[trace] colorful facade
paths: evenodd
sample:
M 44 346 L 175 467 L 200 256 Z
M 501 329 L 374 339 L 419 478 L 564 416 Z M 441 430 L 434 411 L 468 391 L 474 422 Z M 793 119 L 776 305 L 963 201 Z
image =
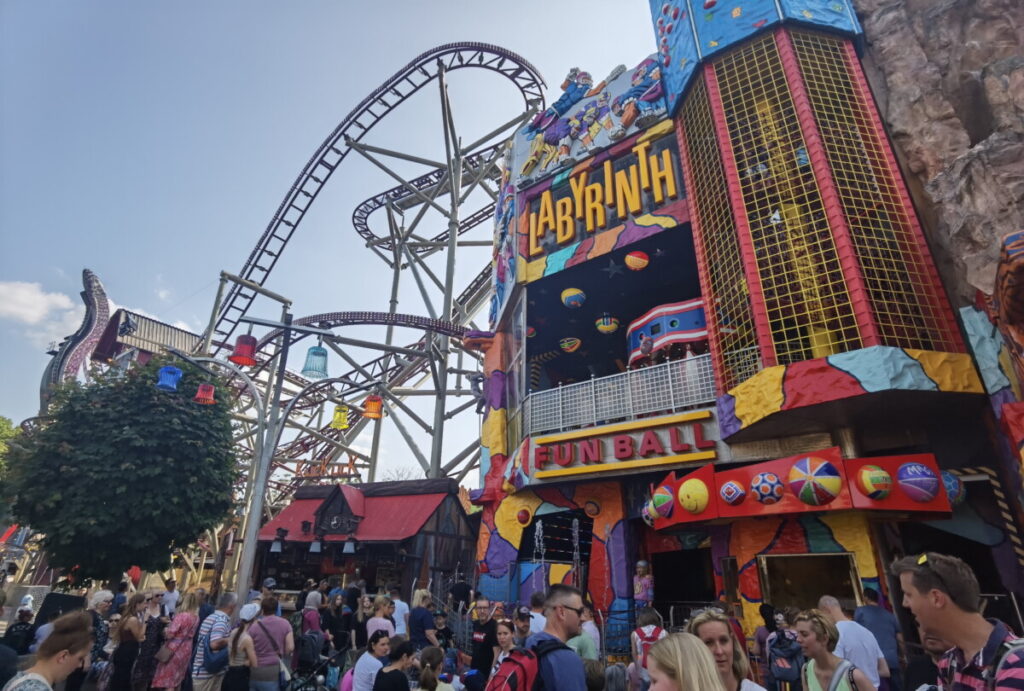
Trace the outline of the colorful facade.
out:
M 774 2 L 651 1 L 658 52 L 598 83 L 586 72 L 571 70 L 558 100 L 511 140 L 496 221 L 492 338 L 483 341 L 488 409 L 482 428 L 483 485 L 473 498 L 484 510 L 477 555 L 479 589 L 496 600 L 522 600 L 549 582 L 578 583 L 607 618 L 609 649 L 623 646 L 633 613 L 632 566 L 642 558 L 654 565 L 655 605 L 671 623 L 701 602 L 726 600 L 752 631 L 760 602 L 806 607 L 825 592 L 856 602 L 869 585 L 893 596 L 883 566 L 896 554 L 946 547 L 991 567 L 982 589 L 1019 593 L 1024 553 L 1019 537 L 1021 434 L 1016 311 L 1017 240 L 1009 239 L 1000 295 L 982 308 L 950 305 L 858 59 L 859 24 L 846 0 Z M 796 573 L 830 574 L 800 589 Z M 1002 334 L 991 325 L 1003 313 Z

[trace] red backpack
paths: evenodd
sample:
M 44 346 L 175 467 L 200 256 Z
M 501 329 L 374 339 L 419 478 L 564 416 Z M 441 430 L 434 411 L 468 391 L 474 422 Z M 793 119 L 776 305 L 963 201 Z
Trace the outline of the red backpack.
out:
M 654 625 L 650 634 L 645 634 L 642 627 L 638 627 L 635 631 L 640 643 L 641 661 L 642 668 L 647 668 L 647 657 L 650 647 L 662 637 L 663 631 L 661 627 Z
M 540 679 L 540 660 L 549 653 L 559 649 L 572 650 L 559 640 L 546 639 L 541 641 L 531 649 L 517 647 L 511 651 L 488 681 L 485 691 L 530 691 L 541 688 Z

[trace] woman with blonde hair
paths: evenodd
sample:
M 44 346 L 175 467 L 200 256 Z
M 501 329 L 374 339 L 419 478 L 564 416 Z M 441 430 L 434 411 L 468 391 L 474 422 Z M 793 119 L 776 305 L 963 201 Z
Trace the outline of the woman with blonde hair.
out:
M 750 664 L 742 644 L 738 639 L 726 615 L 712 610 L 708 610 L 694 617 L 689 624 L 689 632 L 701 640 L 712 654 L 721 682 L 727 691 L 765 691 L 765 689 L 750 680 Z
M 394 624 L 387 617 L 392 605 L 390 598 L 379 594 L 375 599 L 373 604 L 374 612 L 374 616 L 367 621 L 366 626 L 367 636 L 372 637 L 375 632 L 379 630 L 383 630 L 387 632 L 389 638 L 395 637 L 395 631 Z
M 854 666 L 848 661 L 833 654 L 839 640 L 839 632 L 832 619 L 824 613 L 816 609 L 800 612 L 795 621 L 798 639 L 807 661 L 802 673 L 804 691 L 823 691 L 832 687 L 832 678 L 839 674 L 840 680 L 835 686 L 835 691 L 874 691 L 874 685 L 864 672 Z
M 687 633 L 675 633 L 663 638 L 652 645 L 647 656 L 647 667 L 651 680 L 649 691 L 728 691 L 722 684 L 713 658 L 706 645 L 694 635 Z

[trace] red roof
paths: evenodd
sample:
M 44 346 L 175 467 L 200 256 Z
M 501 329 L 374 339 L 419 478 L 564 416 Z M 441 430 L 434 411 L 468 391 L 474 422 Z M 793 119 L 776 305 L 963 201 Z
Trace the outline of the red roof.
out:
M 398 541 L 415 535 L 448 494 L 442 493 L 411 495 L 363 497 L 361 492 L 356 491 L 362 500 L 362 518 L 353 537 L 360 542 Z M 308 533 L 303 533 L 301 527 L 303 521 L 314 521 L 316 511 L 325 499 L 296 499 L 275 518 L 263 526 L 259 533 L 259 541 L 270 541 L 276 537 L 276 529 L 280 527 L 288 529 L 287 541 L 312 542 L 314 535 L 312 530 Z M 329 542 L 343 542 L 350 536 L 335 534 L 324 537 Z M 359 500 L 342 485 L 342 491 L 348 501 Z M 349 504 L 357 516 L 359 512 L 353 502 Z

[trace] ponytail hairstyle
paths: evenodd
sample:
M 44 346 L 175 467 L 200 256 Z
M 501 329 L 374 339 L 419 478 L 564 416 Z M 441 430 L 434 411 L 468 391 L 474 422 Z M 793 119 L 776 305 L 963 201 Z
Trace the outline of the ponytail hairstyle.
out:
M 231 648 L 229 660 L 234 660 L 237 653 L 237 648 L 241 637 L 245 634 L 252 623 L 256 618 L 254 617 L 248 621 L 244 620 L 240 620 L 239 625 L 235 631 L 231 639 Z
M 444 653 L 441 648 L 432 646 L 423 649 L 420 653 L 421 672 L 419 679 L 420 688 L 430 691 L 436 691 L 439 684 L 439 678 L 444 660 Z

